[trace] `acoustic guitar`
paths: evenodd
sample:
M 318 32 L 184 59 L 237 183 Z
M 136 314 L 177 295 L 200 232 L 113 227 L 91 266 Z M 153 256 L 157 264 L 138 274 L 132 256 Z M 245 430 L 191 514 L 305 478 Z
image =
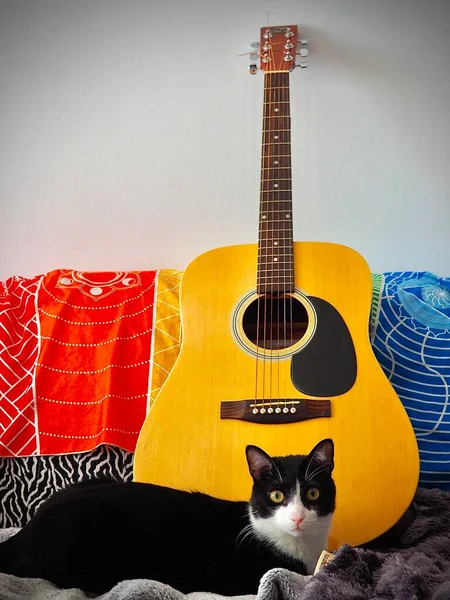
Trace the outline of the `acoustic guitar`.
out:
M 182 341 L 179 356 L 146 419 L 138 439 L 134 467 L 135 480 L 206 493 L 231 500 L 248 500 L 251 488 L 244 452 L 246 444 L 256 444 L 272 455 L 308 453 L 319 440 L 328 437 L 334 439 L 337 506 L 329 541 L 330 551 L 345 543 L 358 545 L 376 537 L 394 525 L 408 507 L 418 484 L 419 462 L 416 439 L 407 414 L 372 352 L 368 328 L 373 280 L 366 261 L 354 250 L 334 243 L 294 242 L 291 164 L 290 74 L 296 64 L 297 26 L 263 27 L 258 53 L 264 76 L 261 182 L 258 243 L 219 248 L 200 255 L 185 269 L 180 290 Z

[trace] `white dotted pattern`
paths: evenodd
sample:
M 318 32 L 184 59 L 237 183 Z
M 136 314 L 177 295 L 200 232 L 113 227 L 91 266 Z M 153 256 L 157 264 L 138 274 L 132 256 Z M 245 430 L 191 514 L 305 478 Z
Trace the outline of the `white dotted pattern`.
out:
M 84 322 L 72 321 L 65 319 L 61 316 L 50 313 L 39 307 L 39 311 L 49 317 L 60 320 L 68 324 L 82 326 L 103 325 L 115 323 L 125 318 L 130 318 L 140 314 L 146 313 L 148 311 L 153 308 L 153 303 L 145 307 L 139 311 L 126 315 L 122 315 L 115 319 L 106 321 L 96 321 Z
M 114 364 L 108 365 L 100 369 L 96 370 L 79 371 L 58 369 L 44 364 L 42 363 L 38 363 L 38 366 L 45 368 L 51 371 L 56 372 L 68 374 L 91 375 L 101 373 L 113 368 L 124 369 L 129 369 L 137 367 L 149 363 L 151 359 L 147 359 L 147 360 L 128 365 L 120 365 Z

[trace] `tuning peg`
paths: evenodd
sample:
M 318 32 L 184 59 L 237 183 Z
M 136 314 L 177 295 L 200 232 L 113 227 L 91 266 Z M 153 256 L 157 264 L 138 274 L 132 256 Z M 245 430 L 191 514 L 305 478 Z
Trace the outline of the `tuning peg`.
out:
M 299 41 L 299 42 L 301 45 L 305 45 L 308 44 L 308 39 L 306 38 L 301 38 Z
M 258 49 L 260 46 L 260 42 L 258 41 L 250 41 L 249 46 L 250 44 L 250 48 L 254 49 Z
M 304 57 L 308 56 L 309 52 L 310 51 L 306 48 L 302 48 L 301 47 L 300 52 L 296 53 L 297 56 L 301 56 Z
M 309 63 L 303 62 L 300 63 L 295 66 L 300 68 L 304 69 L 302 68 L 307 68 L 308 64 Z

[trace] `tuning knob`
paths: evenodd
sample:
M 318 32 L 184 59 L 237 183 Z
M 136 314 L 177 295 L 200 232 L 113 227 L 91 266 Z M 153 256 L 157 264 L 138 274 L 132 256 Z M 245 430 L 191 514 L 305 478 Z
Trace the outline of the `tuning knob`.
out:
M 305 45 L 308 44 L 308 39 L 306 38 L 301 38 L 299 41 L 301 45 Z
M 308 56 L 309 52 L 310 51 L 306 48 L 302 48 L 301 47 L 300 52 L 296 53 L 296 55 L 304 57 Z

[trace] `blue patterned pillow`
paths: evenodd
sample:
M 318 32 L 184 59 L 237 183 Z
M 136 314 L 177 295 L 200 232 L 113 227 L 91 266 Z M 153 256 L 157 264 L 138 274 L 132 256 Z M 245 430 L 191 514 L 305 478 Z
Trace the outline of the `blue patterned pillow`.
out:
M 371 337 L 374 353 L 400 398 L 411 420 L 418 441 L 420 456 L 420 486 L 425 487 L 437 487 L 450 490 L 450 278 L 440 278 L 429 272 L 392 272 L 381 275 L 373 275 L 374 291 L 371 328 Z

